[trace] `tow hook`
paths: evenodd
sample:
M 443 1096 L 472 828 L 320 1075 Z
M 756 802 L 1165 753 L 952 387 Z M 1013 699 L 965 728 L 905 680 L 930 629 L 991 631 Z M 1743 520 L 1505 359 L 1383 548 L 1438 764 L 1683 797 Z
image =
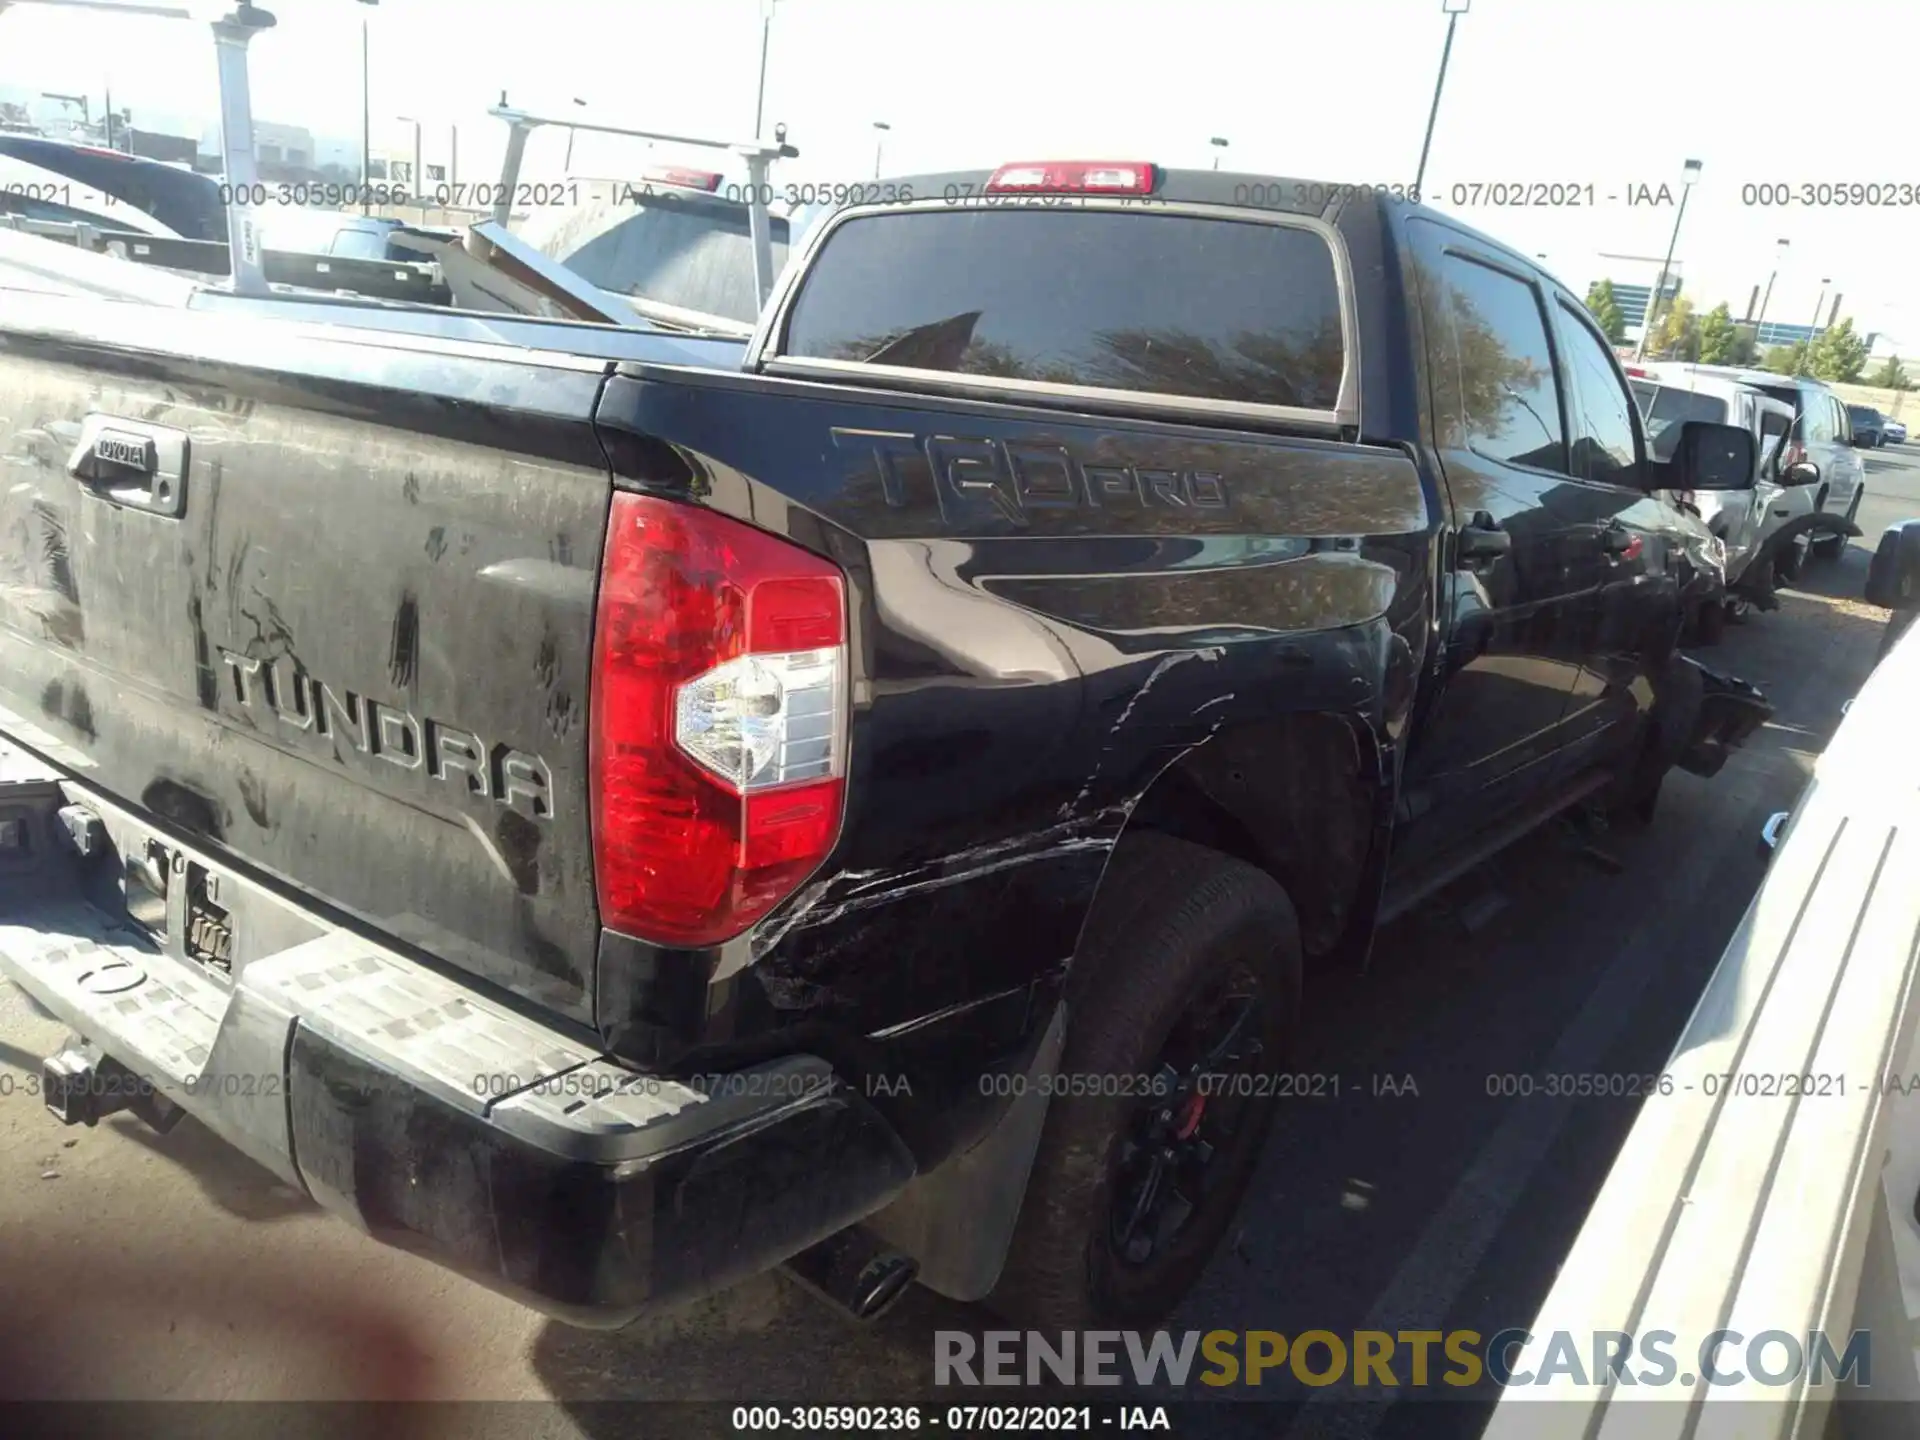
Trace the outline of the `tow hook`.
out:
M 1790 812 L 1782 811 L 1771 815 L 1765 823 L 1761 831 L 1760 852 L 1762 859 L 1770 858 L 1777 849 L 1782 831 L 1789 817 Z
M 47 1109 L 65 1125 L 96 1126 L 101 1119 L 123 1111 L 132 1112 L 161 1134 L 170 1131 L 184 1112 L 155 1089 L 152 1084 L 86 1042 L 71 1042 L 65 1049 L 43 1061 L 42 1089 Z

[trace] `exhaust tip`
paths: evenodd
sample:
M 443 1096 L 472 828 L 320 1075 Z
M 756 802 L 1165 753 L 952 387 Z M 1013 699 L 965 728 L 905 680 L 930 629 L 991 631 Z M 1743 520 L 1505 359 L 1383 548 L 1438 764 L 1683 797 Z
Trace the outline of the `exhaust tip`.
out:
M 785 1269 L 808 1288 L 859 1323 L 871 1323 L 885 1314 L 907 1294 L 918 1275 L 918 1261 L 882 1241 L 859 1224 L 837 1232 L 787 1260 Z

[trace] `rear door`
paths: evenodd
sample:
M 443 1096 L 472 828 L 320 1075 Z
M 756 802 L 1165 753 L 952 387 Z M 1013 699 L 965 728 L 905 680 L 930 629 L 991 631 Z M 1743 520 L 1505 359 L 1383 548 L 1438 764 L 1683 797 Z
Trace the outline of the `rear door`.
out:
M 1597 761 L 1632 737 L 1633 722 L 1652 696 L 1639 679 L 1653 640 L 1678 617 L 1678 589 L 1673 571 L 1674 547 L 1666 531 L 1673 514 L 1645 489 L 1645 447 L 1633 394 L 1607 342 L 1577 300 L 1559 293 L 1554 304 L 1573 416 L 1570 428 L 1573 478 L 1561 500 L 1562 512 L 1578 515 L 1585 537 L 1575 551 L 1592 604 L 1586 612 L 1595 623 L 1582 634 L 1582 671 L 1564 721 L 1571 765 Z M 1688 394 L 1683 409 L 1694 412 L 1707 397 Z M 1669 447 L 1678 441 L 1679 424 L 1668 427 Z M 1713 402 L 1722 421 L 1728 415 L 1724 401 Z M 1684 393 L 1663 386 L 1663 395 Z
M 1828 508 L 1845 513 L 1850 511 L 1856 492 L 1864 479 L 1865 463 L 1862 453 L 1855 445 L 1852 420 L 1844 403 L 1832 391 L 1822 391 L 1823 397 L 1831 408 L 1833 437 L 1831 448 L 1831 468 L 1822 470 L 1834 477 L 1828 486 L 1829 500 Z
M 360 330 L 10 293 L 0 340 L 0 508 L 0 730 L 41 749 L 166 832 L 188 835 L 412 946 L 585 1019 L 597 930 L 584 772 L 591 605 L 611 482 L 589 424 L 604 365 L 498 346 L 434 344 Z
M 1452 229 L 1415 219 L 1407 225 L 1415 245 L 1438 452 L 1453 512 L 1450 636 L 1443 693 L 1407 758 L 1401 856 L 1444 845 L 1513 802 L 1546 774 L 1560 745 L 1567 700 L 1580 673 L 1592 575 L 1584 551 L 1594 543 L 1580 507 L 1571 506 L 1567 421 L 1543 295 L 1533 275 L 1518 262 Z

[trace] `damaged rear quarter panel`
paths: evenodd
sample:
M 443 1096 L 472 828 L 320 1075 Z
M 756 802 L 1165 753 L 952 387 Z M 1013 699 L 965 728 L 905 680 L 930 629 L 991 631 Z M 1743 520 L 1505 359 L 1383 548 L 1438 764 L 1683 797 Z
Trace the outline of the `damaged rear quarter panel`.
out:
M 853 706 L 848 808 L 840 847 L 810 884 L 748 936 L 696 959 L 622 944 L 615 975 L 603 968 L 603 1023 L 636 1049 L 658 1025 L 720 1043 L 783 1026 L 820 1022 L 866 1037 L 916 1029 L 998 995 L 1051 987 L 1071 955 L 1109 854 L 1136 802 L 1170 764 L 1230 731 L 1246 755 L 1289 713 L 1350 715 L 1388 744 L 1403 720 L 1426 639 L 1430 513 L 1416 467 L 1403 452 L 1143 421 L 1100 421 L 965 401 L 916 402 L 841 386 L 643 370 L 611 380 L 600 420 L 619 483 L 712 505 L 835 559 L 851 577 Z M 713 989 L 685 984 L 684 967 L 712 978 Z

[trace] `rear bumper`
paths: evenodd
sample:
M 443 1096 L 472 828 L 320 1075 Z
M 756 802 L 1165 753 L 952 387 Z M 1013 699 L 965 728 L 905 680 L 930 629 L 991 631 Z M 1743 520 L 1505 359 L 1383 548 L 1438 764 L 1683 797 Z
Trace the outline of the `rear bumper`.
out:
M 869 1103 L 816 1057 L 800 1056 L 691 1083 L 638 1074 L 608 1061 L 600 1050 L 395 951 L 331 925 L 168 837 L 172 874 L 165 924 L 140 929 L 98 903 L 150 837 L 138 820 L 0 747 L 0 973 L 162 1095 L 324 1206 L 387 1242 L 418 1252 L 579 1325 L 615 1326 L 768 1268 L 887 1204 L 915 1174 L 908 1150 Z M 290 942 L 236 963 L 231 977 L 191 957 L 182 940 L 183 894 L 209 876 L 235 930 Z M 80 799 L 103 823 L 89 845 L 75 845 L 57 812 Z

